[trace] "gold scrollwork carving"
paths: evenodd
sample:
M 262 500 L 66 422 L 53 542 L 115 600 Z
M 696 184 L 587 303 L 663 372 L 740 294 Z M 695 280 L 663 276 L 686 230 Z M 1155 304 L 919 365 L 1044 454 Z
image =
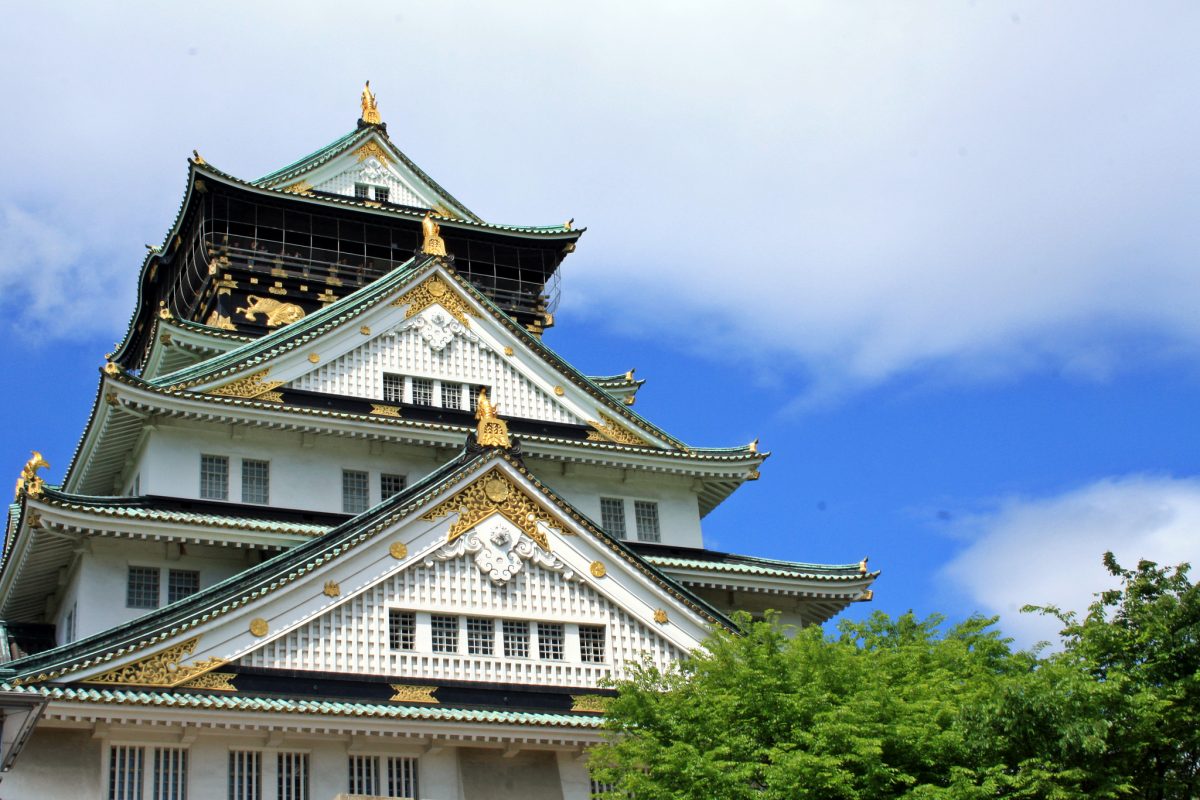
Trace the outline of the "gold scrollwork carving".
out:
M 610 416 L 598 411 L 601 421 L 589 420 L 589 424 L 596 429 L 588 433 L 587 440 L 592 441 L 610 442 L 620 444 L 648 446 L 649 442 L 620 425 Z
M 236 686 L 231 682 L 237 675 L 233 673 L 208 672 L 180 684 L 177 688 L 184 689 L 194 689 L 216 691 L 237 691 Z
M 391 684 L 394 693 L 389 701 L 398 702 L 433 704 L 438 704 L 441 702 L 433 696 L 438 687 L 400 684 Z
M 187 666 L 182 662 L 194 652 L 200 637 L 197 636 L 139 660 L 81 682 L 88 683 L 172 687 L 193 680 L 227 662 L 215 657 Z
M 433 521 L 457 512 L 458 518 L 452 525 L 447 537 L 449 543 L 494 514 L 500 514 L 517 526 L 544 550 L 549 551 L 550 547 L 546 534 L 539 527 L 539 522 L 562 533 L 561 526 L 497 468 L 493 468 L 466 487 L 438 505 L 422 516 L 422 520 Z
M 597 695 L 585 694 L 583 695 L 571 695 L 572 704 L 571 711 L 574 712 L 597 713 L 605 713 L 612 701 L 612 697 L 601 695 Z
M 358 148 L 355 152 L 358 163 L 364 161 L 368 158 L 375 158 L 386 166 L 390 165 L 390 157 L 386 151 L 376 142 L 372 140 Z
M 384 404 L 373 404 L 372 405 L 371 415 L 385 416 L 390 417 L 401 417 L 400 409 L 398 407 Z
M 411 318 L 430 306 L 436 304 L 442 306 L 451 316 L 464 325 L 469 326 L 468 315 L 478 317 L 478 313 L 438 275 L 432 275 L 392 303 L 393 306 L 409 306 L 404 318 Z
M 285 192 L 300 194 L 310 194 L 313 188 L 312 184 L 305 180 L 301 180 L 284 188 Z
M 267 381 L 263 379 L 269 374 L 270 367 L 235 380 L 221 386 L 208 390 L 206 394 L 221 396 L 266 400 L 277 402 L 282 402 L 282 394 L 273 390 L 282 385 L 285 381 Z

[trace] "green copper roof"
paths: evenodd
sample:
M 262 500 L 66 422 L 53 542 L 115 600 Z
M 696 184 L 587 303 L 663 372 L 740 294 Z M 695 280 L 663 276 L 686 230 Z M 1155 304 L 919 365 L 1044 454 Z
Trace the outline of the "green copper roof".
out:
M 592 729 L 601 727 L 601 715 L 455 708 L 436 705 L 411 705 L 323 700 L 311 700 L 235 694 L 201 694 L 181 692 L 18 685 L 0 683 L 0 690 L 24 692 L 43 696 L 52 700 L 111 705 L 152 706 L 182 709 L 225 710 L 249 712 L 263 712 L 331 716 L 346 716 L 406 720 L 495 723 Z
M 739 561 L 733 563 L 701 559 L 693 559 L 643 554 L 644 559 L 662 568 L 678 568 L 733 573 L 769 577 L 800 578 L 829 581 L 859 580 L 871 576 L 862 570 L 860 564 L 840 565 L 828 565 L 738 557 Z

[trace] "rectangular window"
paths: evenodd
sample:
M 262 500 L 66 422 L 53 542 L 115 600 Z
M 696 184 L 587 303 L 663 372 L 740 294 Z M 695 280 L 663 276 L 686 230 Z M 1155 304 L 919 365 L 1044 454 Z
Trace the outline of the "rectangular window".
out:
M 135 566 L 130 566 L 128 570 L 127 585 L 127 608 L 151 609 L 159 607 L 160 570 L 156 568 Z
M 385 187 L 378 187 L 374 187 L 374 199 L 378 202 L 387 202 L 389 198 L 389 188 Z
M 200 495 L 201 499 L 228 500 L 228 484 L 229 462 L 228 457 L 212 455 L 201 455 Z
M 108 796 L 109 800 L 143 800 L 144 747 L 113 745 L 110 750 L 109 779 L 109 787 Z
M 389 609 L 389 646 L 393 650 L 411 651 L 415 649 L 415 613 L 396 609 Z
M 468 617 L 466 621 L 467 635 L 467 646 L 468 654 L 475 655 L 490 656 L 494 654 L 494 644 L 495 636 L 493 619 Z
M 367 471 L 343 470 L 342 475 L 343 503 L 343 512 L 353 514 L 358 514 L 367 510 L 369 506 L 369 475 Z
M 249 459 L 242 459 L 242 503 L 269 504 L 269 462 L 265 460 Z
M 502 629 L 504 652 L 504 657 L 517 657 L 524 658 L 529 656 L 529 623 L 525 621 L 502 620 Z
M 624 500 L 620 498 L 602 497 L 600 501 L 601 505 L 601 526 L 605 532 L 617 539 L 625 539 L 627 534 L 624 504 Z
M 407 800 L 418 800 L 418 759 L 414 757 L 388 757 L 388 796 L 395 798 L 403 798 Z
M 539 622 L 537 625 L 539 657 L 544 660 L 562 660 L 564 656 L 565 633 L 563 623 L 547 623 Z
M 152 796 L 154 800 L 186 800 L 187 792 L 187 750 L 182 748 L 156 747 L 154 751 Z
M 635 520 L 638 540 L 645 542 L 660 542 L 661 538 L 659 526 L 658 503 L 654 501 L 646 501 L 638 500 L 634 502 L 635 512 Z
M 419 378 L 412 378 L 412 404 L 429 406 L 433 404 L 433 382 L 431 379 Z
M 605 626 L 579 625 L 580 660 L 585 663 L 603 663 L 605 659 L 605 647 L 606 631 Z
M 277 800 L 309 800 L 309 757 L 308 753 L 280 752 L 277 756 Z
M 230 751 L 228 776 L 229 800 L 262 800 L 262 782 L 261 778 L 262 754 L 258 751 Z
M 397 403 L 404 403 L 404 383 L 405 377 L 401 375 L 389 374 L 383 374 L 383 399 L 388 402 Z
M 456 653 L 458 648 L 458 618 L 454 616 L 430 615 L 432 650 L 436 653 Z
M 354 186 L 354 193 L 355 199 L 362 200 L 368 199 L 368 192 L 369 188 L 368 185 L 356 183 Z
M 170 569 L 168 576 L 168 603 L 172 603 L 199 592 L 200 587 L 200 571 Z
M 461 409 L 461 384 L 455 383 L 442 382 L 441 387 L 442 399 L 442 407 L 453 409 Z
M 380 475 L 380 493 L 381 499 L 386 499 L 395 496 L 404 490 L 406 486 L 406 476 L 397 474 L 390 474 L 384 473 Z
M 380 787 L 379 774 L 379 756 L 349 756 L 349 794 L 356 795 L 378 796 Z

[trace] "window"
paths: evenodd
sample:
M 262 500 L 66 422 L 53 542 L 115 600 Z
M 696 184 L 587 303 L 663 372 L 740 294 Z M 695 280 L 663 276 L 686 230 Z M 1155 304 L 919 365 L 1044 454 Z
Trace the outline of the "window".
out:
M 115 745 L 110 748 L 109 771 L 109 787 L 108 796 L 109 800 L 142 800 L 142 792 L 144 757 L 144 748 L 140 747 Z
M 380 787 L 379 783 L 379 756 L 349 756 L 349 794 L 356 795 L 378 796 Z
M 200 571 L 170 569 L 168 576 L 168 603 L 173 603 L 198 592 L 200 587 Z
M 187 793 L 187 750 L 182 748 L 156 747 L 154 751 L 152 795 L 154 800 L 185 800 Z
M 269 462 L 265 460 L 242 459 L 242 503 L 269 504 Z
M 228 458 L 224 456 L 206 455 L 201 455 L 200 494 L 201 499 L 228 500 L 228 479 L 229 465 Z
M 396 495 L 405 489 L 406 485 L 406 476 L 397 474 L 390 474 L 384 473 L 380 475 L 380 493 L 381 499 L 386 499 Z
M 504 657 L 519 657 L 523 658 L 529 656 L 529 623 L 525 621 L 502 620 L 502 628 L 504 652 Z
M 309 800 L 309 757 L 308 753 L 280 752 L 277 756 L 277 800 Z
M 391 649 L 410 651 L 415 650 L 415 613 L 396 609 L 389 609 L 389 645 Z
M 634 502 L 636 528 L 639 541 L 648 542 L 660 542 L 661 538 L 659 526 L 658 506 L 657 502 L 638 500 Z
M 442 399 L 442 405 L 444 408 L 461 409 L 461 384 L 455 383 L 442 382 L 441 387 Z
M 430 615 L 432 646 L 433 653 L 457 653 L 458 635 L 458 618 L 454 616 Z
M 343 509 L 344 513 L 358 514 L 367 510 L 369 506 L 369 490 L 368 475 L 367 471 L 342 470 Z
M 127 585 L 127 600 L 126 604 L 128 608 L 150 609 L 157 608 L 159 604 L 159 586 L 160 582 L 159 569 L 150 567 L 130 566 L 128 570 Z
M 388 402 L 400 403 L 404 402 L 404 376 L 384 373 L 383 378 L 383 399 Z
M 418 799 L 418 759 L 414 757 L 388 757 L 388 793 L 390 797 L 414 800 Z
M 378 186 L 374 188 L 374 199 L 378 202 L 387 202 L 390 194 L 388 187 L 378 187 Z
M 262 800 L 261 775 L 261 753 L 257 751 L 229 751 L 229 770 L 228 774 L 229 800 Z
M 605 647 L 606 631 L 605 626 L 579 625 L 580 660 L 585 663 L 603 663 L 605 659 Z
M 494 644 L 495 636 L 493 619 L 468 617 L 466 621 L 467 635 L 467 646 L 468 654 L 475 655 L 491 656 L 494 652 Z
M 429 406 L 433 404 L 433 381 L 430 379 L 418 378 L 412 378 L 412 404 Z
M 354 193 L 355 199 L 362 200 L 368 199 L 368 186 L 364 184 L 360 184 L 356 183 L 354 186 Z
M 544 660 L 562 660 L 564 656 L 564 645 L 565 637 L 563 623 L 545 623 L 539 622 L 537 625 L 539 657 Z
M 627 535 L 624 502 L 621 498 L 602 497 L 600 500 L 601 504 L 601 525 L 604 531 L 618 539 L 625 539 Z

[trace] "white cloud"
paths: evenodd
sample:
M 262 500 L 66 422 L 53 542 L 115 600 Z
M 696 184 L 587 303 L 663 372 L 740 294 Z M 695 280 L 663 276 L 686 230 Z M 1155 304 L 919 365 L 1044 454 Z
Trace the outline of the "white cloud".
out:
M 1148 8 L 1072 3 L 946 4 L 765 3 L 754 6 L 626 3 L 588 8 L 520 1 L 506 4 L 365 4 L 352 16 L 314 4 L 209 7 L 222 35 L 197 38 L 194 18 L 168 5 L 53 16 L 54 12 L 28 5 L 0 37 L 0 50 L 19 67 L 0 71 L 0 83 L 15 119 L 59 119 L 59 124 L 0 129 L 4 189 L 23 203 L 70 191 L 73 214 L 87 219 L 102 210 L 127 242 L 159 241 L 178 197 L 184 157 L 194 145 L 214 164 L 250 178 L 333 139 L 352 123 L 360 79 L 371 77 L 394 140 L 468 205 L 495 221 L 556 222 L 571 216 L 591 228 L 566 268 L 564 322 L 637 318 L 649 333 L 735 341 L 775 367 L 790 364 L 815 378 L 815 395 L 875 384 L 913 370 L 973 378 L 1048 369 L 1099 379 L 1123 366 L 1122 336 L 1149 334 L 1192 357 L 1200 350 L 1200 234 L 1193 223 L 1200 208 L 1200 162 L 1192 156 L 1200 128 L 1193 36 L 1200 10 L 1194 3 Z M 139 259 L 127 255 L 95 269 L 130 286 Z M 90 253 L 91 233 L 68 226 Z M 364 38 L 396 47 L 345 47 Z M 41 30 L 53 30 L 56 47 L 43 48 Z
M 1167 566 L 1185 562 L 1200 566 L 1200 478 L 1141 476 L 1108 478 L 1058 496 L 1040 499 L 1009 499 L 992 513 L 980 515 L 964 524 L 972 542 L 944 568 L 944 574 L 987 613 L 1002 615 L 1001 628 L 1024 646 L 1040 640 L 1056 641 L 1059 624 L 1051 618 L 1017 613 L 1025 604 L 1050 605 L 1082 612 L 1092 600 L 1095 593 L 1117 585 L 1101 564 L 1102 553 L 1112 550 L 1121 564 L 1131 569 L 1143 557 Z

